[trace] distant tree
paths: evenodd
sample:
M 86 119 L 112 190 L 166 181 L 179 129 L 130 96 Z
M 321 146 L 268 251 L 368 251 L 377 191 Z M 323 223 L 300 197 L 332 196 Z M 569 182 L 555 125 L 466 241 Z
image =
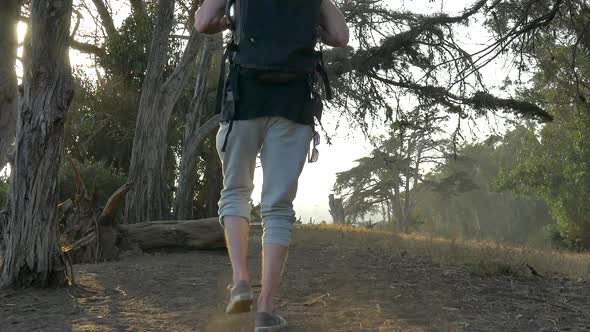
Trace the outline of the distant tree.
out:
M 494 184 L 501 169 L 514 167 L 518 160 L 518 152 L 525 143 L 529 130 L 520 126 L 501 137 L 493 135 L 483 142 L 463 145 L 457 150 L 457 154 L 449 156 L 446 160 L 426 176 L 417 193 L 419 215 L 423 223 L 421 230 L 445 236 L 495 240 L 523 243 L 535 238 L 543 238 L 543 227 L 553 222 L 546 205 L 538 197 L 520 197 L 507 190 L 498 190 Z
M 557 73 L 545 72 L 538 77 L 537 85 L 529 92 L 550 102 L 549 109 L 554 112 L 556 121 L 541 128 L 539 134 L 530 129 L 518 153 L 519 163 L 512 168 L 505 168 L 498 182 L 499 189 L 511 189 L 519 195 L 533 195 L 541 197 L 551 209 L 551 213 L 557 222 L 557 228 L 562 236 L 573 242 L 580 242 L 583 247 L 590 248 L 590 208 L 587 202 L 590 200 L 590 138 L 590 108 L 588 103 L 582 101 L 576 90 L 575 83 L 564 78 L 560 79 L 552 75 Z M 584 92 L 583 98 L 590 98 L 590 93 Z M 552 84 L 547 84 L 546 78 L 551 78 Z
M 521 90 L 520 97 L 525 100 L 541 104 L 551 113 L 555 121 L 542 127 L 530 128 L 518 153 L 518 163 L 512 168 L 505 168 L 498 185 L 504 189 L 511 189 L 520 195 L 532 195 L 541 197 L 550 208 L 552 216 L 557 222 L 557 230 L 572 243 L 578 242 L 583 247 L 590 249 L 590 171 L 590 87 L 590 7 L 586 1 L 580 0 L 565 1 L 561 10 L 556 13 L 551 25 L 545 26 L 537 32 L 534 40 L 528 43 L 522 42 L 514 46 L 521 50 L 519 59 L 523 69 L 532 73 L 533 77 L 529 88 Z M 520 0 L 512 4 L 504 4 L 498 12 L 500 22 L 514 22 L 523 9 L 517 6 Z
M 342 198 L 335 198 L 334 194 L 330 194 L 329 197 L 329 211 L 332 217 L 333 223 L 334 224 L 345 224 L 346 222 L 346 218 Z
M 416 205 L 413 189 L 417 187 L 422 179 L 424 165 L 434 163 L 446 154 L 445 148 L 447 141 L 437 138 L 441 131 L 439 126 L 446 117 L 438 117 L 436 109 L 426 110 L 418 107 L 406 115 L 398 114 L 399 118 L 391 125 L 388 136 L 379 138 L 375 148 L 370 156 L 359 159 L 356 166 L 347 171 L 338 173 L 334 188 L 335 192 L 343 197 L 346 216 L 352 220 L 380 212 L 383 205 L 395 219 L 398 229 L 403 232 L 408 232 L 411 217 Z

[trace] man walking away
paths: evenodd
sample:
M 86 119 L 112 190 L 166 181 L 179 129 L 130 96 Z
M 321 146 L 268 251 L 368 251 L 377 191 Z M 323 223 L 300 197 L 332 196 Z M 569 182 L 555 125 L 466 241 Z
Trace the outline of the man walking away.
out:
M 331 0 L 226 0 L 205 0 L 195 15 L 195 26 L 199 32 L 214 34 L 230 29 L 233 37 L 225 52 L 218 92 L 218 110 L 222 118 L 217 137 L 217 150 L 222 163 L 224 185 L 219 203 L 220 222 L 224 229 L 233 272 L 233 281 L 227 313 L 231 314 L 250 311 L 253 300 L 247 263 L 248 237 L 251 208 L 249 201 L 252 192 L 256 156 L 260 153 L 263 175 L 261 210 L 263 222 L 263 248 L 262 289 L 256 305 L 256 332 L 277 331 L 287 325 L 286 320 L 276 313 L 273 298 L 278 289 L 295 219 L 293 205 L 299 177 L 308 154 L 310 141 L 314 138 L 314 145 L 318 143 L 319 136 L 314 129 L 314 119 L 320 120 L 322 104 L 318 90 L 319 81 L 323 81 L 326 97 L 332 97 L 321 54 L 316 48 L 317 40 L 334 47 L 345 47 L 350 36 L 344 17 Z M 317 160 L 315 145 L 309 162 Z M 229 74 L 225 75 L 225 61 L 228 61 Z M 235 14 L 230 15 L 232 6 Z

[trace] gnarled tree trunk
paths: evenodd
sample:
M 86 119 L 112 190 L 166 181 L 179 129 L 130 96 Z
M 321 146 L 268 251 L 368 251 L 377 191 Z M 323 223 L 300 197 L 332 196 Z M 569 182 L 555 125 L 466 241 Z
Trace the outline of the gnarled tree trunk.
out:
M 168 79 L 164 81 L 164 68 L 168 59 L 168 39 L 173 24 L 175 0 L 159 0 L 158 17 L 153 37 L 149 56 L 147 73 L 143 83 L 129 172 L 129 180 L 135 184 L 127 195 L 125 210 L 125 223 L 130 224 L 144 221 L 168 219 L 170 210 L 170 191 L 166 183 L 164 168 L 167 148 L 167 140 L 169 119 L 190 71 L 189 66 L 193 60 L 203 39 L 202 35 L 193 30 L 182 57 L 178 65 Z
M 190 112 L 187 113 L 186 118 L 182 154 L 178 182 L 178 188 L 176 194 L 174 207 L 175 215 L 175 219 L 193 219 L 193 206 L 194 190 L 196 178 L 196 166 L 202 143 L 212 130 L 218 127 L 219 117 L 214 117 L 202 124 L 202 120 L 211 112 L 208 112 L 209 79 L 210 75 L 211 59 L 215 53 L 221 50 L 221 35 L 207 38 L 198 60 L 198 69 L 196 84 Z
M 343 202 L 341 198 L 335 198 L 334 194 L 330 194 L 329 197 L 329 211 L 333 219 L 333 223 L 336 224 L 345 224 L 345 214 L 343 204 Z
M 63 150 L 63 141 L 65 117 L 73 96 L 73 87 L 68 52 L 68 42 L 72 4 L 71 0 L 35 0 L 31 2 L 30 42 L 25 44 L 24 65 L 24 91 L 17 122 L 16 155 L 11 190 L 11 215 L 7 226 L 6 243 L 0 286 L 46 286 L 52 284 L 62 284 L 65 280 L 61 251 L 59 243 L 57 211 L 58 195 L 57 177 Z
M 19 0 L 4 0 L 0 9 L 0 170 L 6 165 L 8 152 L 14 142 L 16 130 L 17 102 L 17 79 L 15 69 L 17 50 L 17 22 L 19 11 Z

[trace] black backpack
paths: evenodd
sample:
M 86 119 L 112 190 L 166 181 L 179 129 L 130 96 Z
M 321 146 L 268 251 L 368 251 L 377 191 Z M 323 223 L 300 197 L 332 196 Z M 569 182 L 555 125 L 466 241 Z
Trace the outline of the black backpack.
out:
M 309 80 L 311 85 L 315 83 L 317 74 L 323 79 L 326 99 L 331 100 L 332 94 L 327 75 L 323 63 L 322 52 L 315 49 L 319 37 L 320 11 L 321 0 L 238 0 L 236 5 L 235 0 L 226 0 L 226 15 L 232 35 L 231 39 L 226 48 L 221 65 L 218 87 L 216 113 L 222 113 L 222 121 L 232 122 L 234 113 L 235 102 L 239 100 L 237 81 L 241 70 L 256 71 L 256 78 L 271 83 L 278 83 L 302 79 Z M 315 88 L 312 93 L 317 105 L 313 115 L 321 122 L 321 101 Z M 228 60 L 231 69 L 229 77 L 225 77 L 225 67 Z M 234 7 L 236 21 L 231 20 L 230 10 Z M 220 112 L 225 103 L 224 112 Z
M 233 62 L 245 68 L 289 72 L 312 72 L 321 58 L 315 48 L 316 42 L 319 36 L 320 12 L 321 0 L 239 0 L 235 9 L 236 18 L 234 40 L 237 49 L 233 58 Z

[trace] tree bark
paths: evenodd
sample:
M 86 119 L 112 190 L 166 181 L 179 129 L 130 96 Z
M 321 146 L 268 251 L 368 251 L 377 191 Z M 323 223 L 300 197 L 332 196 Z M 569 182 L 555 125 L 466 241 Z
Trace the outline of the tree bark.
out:
M 224 248 L 225 244 L 223 229 L 219 224 L 219 218 L 209 218 L 205 219 L 177 221 L 173 220 L 144 222 L 126 225 L 119 225 L 108 222 L 98 224 L 98 242 L 96 231 L 91 231 L 88 235 L 66 248 L 65 252 L 74 263 L 86 263 L 98 261 L 109 261 L 118 259 L 124 252 L 136 250 L 147 251 L 151 250 L 164 249 L 208 250 Z M 97 241 L 99 245 L 96 251 L 93 247 Z M 96 261 L 92 258 L 98 253 Z
M 104 1 L 105 0 L 92 0 L 94 4 L 101 19 L 103 26 L 105 29 L 108 36 L 114 36 L 118 34 L 112 17 Z
M 177 248 L 197 250 L 202 249 L 209 249 L 224 248 L 225 245 L 223 232 L 222 228 L 219 224 L 218 218 L 209 218 L 198 220 L 166 221 L 156 221 L 139 223 L 131 225 L 120 225 L 121 235 L 125 240 L 137 246 L 142 250 L 151 250 L 165 248 Z
M 143 83 L 130 163 L 129 180 L 135 184 L 127 195 L 124 220 L 126 224 L 130 224 L 144 221 L 169 219 L 170 209 L 169 195 L 170 191 L 165 181 L 164 167 L 167 148 L 167 139 L 169 119 L 178 98 L 189 74 L 189 65 L 193 60 L 203 39 L 202 35 L 193 30 L 182 57 L 178 65 L 168 79 L 164 82 L 164 68 L 167 62 L 168 36 L 173 24 L 175 0 L 160 0 L 157 22 L 153 37 L 149 56 L 147 73 Z
M 72 5 L 72 0 L 37 0 L 31 2 L 30 43 L 25 44 L 24 65 L 24 92 L 18 115 L 15 165 L 11 188 L 11 214 L 8 225 L 6 249 L 0 282 L 0 287 L 19 286 L 45 286 L 64 283 L 65 277 L 59 241 L 57 213 L 58 194 L 57 177 L 63 150 L 63 141 L 65 117 L 73 96 L 73 85 L 68 53 L 68 43 Z
M 334 194 L 330 194 L 329 197 L 329 211 L 333 219 L 333 223 L 336 224 L 345 224 L 345 214 L 343 206 L 343 203 L 341 198 L 339 199 L 335 198 Z
M 134 14 L 137 17 L 145 15 L 145 5 L 142 0 L 130 0 L 130 4 Z
M 207 38 L 200 54 L 198 62 L 196 83 L 190 112 L 187 113 L 186 118 L 181 161 L 180 166 L 177 191 L 174 205 L 175 219 L 181 220 L 194 218 L 193 213 L 193 208 L 194 190 L 196 179 L 196 166 L 202 143 L 212 130 L 218 126 L 219 118 L 215 117 L 201 126 L 202 120 L 208 114 L 209 76 L 212 56 L 221 49 L 221 35 Z
M 17 50 L 17 26 L 19 10 L 19 0 L 5 0 L 0 11 L 0 171 L 6 164 L 9 151 L 15 140 L 17 111 L 17 79 L 15 70 Z

